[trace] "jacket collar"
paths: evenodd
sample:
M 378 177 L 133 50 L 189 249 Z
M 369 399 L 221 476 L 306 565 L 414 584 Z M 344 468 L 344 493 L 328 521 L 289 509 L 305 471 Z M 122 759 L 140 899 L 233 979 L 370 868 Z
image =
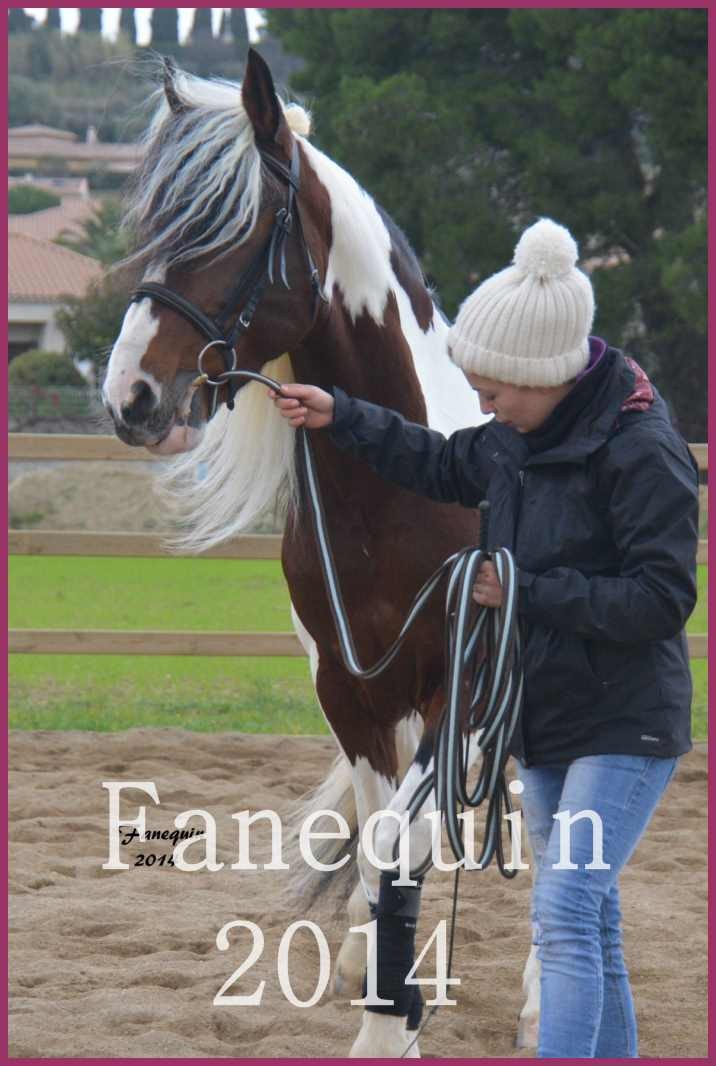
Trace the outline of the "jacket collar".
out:
M 561 462 L 581 462 L 605 443 L 612 431 L 622 405 L 634 390 L 635 375 L 627 365 L 620 349 L 608 348 L 605 357 L 613 358 L 613 364 L 602 385 L 596 392 L 593 399 L 580 414 L 565 439 L 553 447 L 541 452 L 531 453 L 521 435 L 513 429 L 493 421 L 490 428 L 492 439 L 505 454 L 505 459 L 519 466 L 533 466 Z M 494 455 L 495 460 L 500 461 L 499 455 Z

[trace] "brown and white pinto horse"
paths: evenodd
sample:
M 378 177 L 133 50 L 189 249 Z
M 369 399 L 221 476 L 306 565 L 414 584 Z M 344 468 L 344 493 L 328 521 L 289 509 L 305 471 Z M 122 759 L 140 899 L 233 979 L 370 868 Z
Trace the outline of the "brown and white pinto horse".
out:
M 127 215 L 137 249 L 131 259 L 145 282 L 161 284 L 214 318 L 268 239 L 287 190 L 266 156 L 288 167 L 297 144 L 301 180 L 296 198 L 300 219 L 285 243 L 287 288 L 279 275 L 266 285 L 250 324 L 236 344 L 237 366 L 281 380 L 340 386 L 350 394 L 390 407 L 445 434 L 484 421 L 475 395 L 446 352 L 447 325 L 433 303 L 416 260 L 403 235 L 348 174 L 309 143 L 306 112 L 279 102 L 266 63 L 251 51 L 243 86 L 206 81 L 167 68 Z M 280 498 L 288 509 L 282 557 L 297 632 L 309 656 L 317 695 L 342 755 L 315 800 L 321 808 L 353 813 L 353 826 L 362 827 L 373 811 L 402 811 L 432 762 L 432 739 L 444 701 L 444 618 L 437 599 L 413 628 L 401 653 L 385 673 L 371 681 L 356 680 L 343 666 L 310 523 L 301 516 L 293 431 L 269 404 L 264 385 L 241 382 L 232 412 L 225 407 L 226 385 L 221 388 L 217 413 L 210 418 L 210 387 L 197 381 L 197 357 L 207 340 L 183 313 L 147 295 L 131 303 L 109 362 L 102 396 L 122 441 L 174 457 L 163 477 L 184 524 L 183 547 L 199 551 L 242 531 Z M 336 568 L 361 663 L 374 663 L 396 635 L 416 590 L 448 555 L 478 539 L 475 512 L 422 499 L 382 481 L 368 467 L 343 455 L 319 432 L 312 441 Z M 409 1015 L 366 1012 L 351 1054 L 358 1057 L 401 1057 L 410 1043 L 418 1014 L 411 1008 Z M 365 965 L 365 936 L 349 932 L 337 960 L 336 990 L 360 997 Z M 348 907 L 351 926 L 367 923 L 379 892 L 379 873 L 358 849 L 359 880 Z M 376 854 L 389 862 L 398 827 L 393 819 L 382 819 L 376 835 Z M 521 1017 L 522 1042 L 529 1040 L 536 1016 L 534 955 L 529 956 L 529 1012 Z M 430 848 L 430 834 L 419 818 L 411 835 L 411 858 L 421 860 Z M 206 352 L 205 369 L 217 375 L 224 367 L 219 346 Z M 307 247 L 318 271 L 322 298 L 316 300 L 306 262 Z M 334 860 L 340 846 L 326 841 L 322 862 Z M 206 477 L 195 476 L 199 462 L 206 464 Z

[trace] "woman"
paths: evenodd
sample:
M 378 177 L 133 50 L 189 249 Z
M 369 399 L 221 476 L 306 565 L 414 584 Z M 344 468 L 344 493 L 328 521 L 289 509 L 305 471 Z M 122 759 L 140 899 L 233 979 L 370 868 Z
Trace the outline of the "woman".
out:
M 590 333 L 595 308 L 591 283 L 576 267 L 578 249 L 567 229 L 543 218 L 521 235 L 512 265 L 486 280 L 462 305 L 449 337 L 451 355 L 479 394 L 482 411 L 496 416 L 487 424 L 444 437 L 389 410 L 347 396 L 296 383 L 269 395 L 291 425 L 327 429 L 336 445 L 367 461 L 382 477 L 433 499 L 475 507 L 484 497 L 491 501 L 490 546 L 512 548 L 519 574 L 518 605 L 524 641 L 525 690 L 521 720 L 510 749 L 519 761 L 523 807 L 536 867 L 532 904 L 534 938 L 542 968 L 538 1057 L 638 1057 L 637 1028 L 622 944 L 618 881 L 674 771 L 678 757 L 690 749 L 691 680 L 684 627 L 696 601 L 697 471 L 686 444 L 671 426 L 664 401 L 633 361 Z M 593 819 L 582 816 L 571 825 L 571 863 L 560 861 L 560 812 L 596 811 L 602 823 L 602 863 L 595 850 Z M 472 594 L 479 605 L 498 606 L 503 595 L 493 563 L 484 563 Z

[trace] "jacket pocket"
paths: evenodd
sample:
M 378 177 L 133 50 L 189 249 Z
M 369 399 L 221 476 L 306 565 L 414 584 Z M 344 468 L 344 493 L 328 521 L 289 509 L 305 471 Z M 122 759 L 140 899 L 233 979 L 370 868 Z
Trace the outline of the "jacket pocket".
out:
M 637 675 L 645 680 L 654 673 L 650 643 L 622 643 L 600 640 L 588 640 L 584 642 L 586 655 L 595 678 L 605 687 L 617 684 L 622 684 Z
M 625 709 L 657 707 L 665 701 L 659 687 L 665 673 L 659 669 L 655 656 L 655 645 L 651 642 L 629 643 L 596 640 L 585 642 L 585 648 L 593 672 L 604 692 L 613 698 L 618 697 L 619 704 Z
M 594 671 L 586 650 L 586 642 L 577 635 L 541 625 L 532 625 L 527 636 L 524 659 L 526 696 L 530 704 L 541 704 L 556 707 L 565 705 L 576 706 L 593 702 L 596 695 L 603 695 L 604 687 Z

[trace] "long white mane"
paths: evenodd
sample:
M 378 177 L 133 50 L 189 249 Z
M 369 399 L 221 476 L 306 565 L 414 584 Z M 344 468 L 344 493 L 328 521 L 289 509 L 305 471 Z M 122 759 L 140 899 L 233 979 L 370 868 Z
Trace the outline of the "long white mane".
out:
M 127 258 L 129 262 L 177 264 L 205 256 L 215 256 L 249 239 L 260 210 L 262 189 L 261 162 L 252 127 L 241 101 L 241 86 L 224 80 L 206 80 L 178 71 L 173 76 L 174 90 L 185 108 L 178 114 L 170 109 L 163 88 L 152 94 L 157 108 L 141 140 L 142 162 L 135 174 L 125 208 L 124 225 L 137 252 Z M 281 102 L 289 125 L 297 134 L 308 133 L 311 118 L 303 108 Z
M 185 116 L 173 116 L 163 98 L 147 134 L 147 186 L 137 197 L 129 221 L 146 241 L 141 250 L 152 271 L 176 260 L 176 248 L 190 236 L 192 255 L 221 249 L 227 241 L 245 240 L 255 222 L 261 201 L 260 161 L 251 126 L 241 104 L 240 85 L 179 75 L 174 81 L 179 95 L 188 104 Z M 297 512 L 298 490 L 295 462 L 295 432 L 268 401 L 263 385 L 248 383 L 238 393 L 233 413 L 222 407 L 209 423 L 198 447 L 163 464 L 157 487 L 176 517 L 179 531 L 167 546 L 198 553 L 253 527 L 268 515 L 283 518 L 290 503 Z M 418 327 L 409 299 L 391 268 L 391 238 L 373 200 L 348 173 L 306 141 L 310 121 L 301 107 L 282 104 L 288 122 L 330 197 L 333 239 L 325 281 L 325 294 L 330 300 L 335 287 L 352 319 L 365 312 L 381 324 L 390 292 L 398 302 L 402 330 L 409 344 L 427 408 L 429 425 L 445 433 L 481 422 L 480 408 L 464 377 L 447 355 L 447 324 L 437 310 L 427 334 Z M 281 382 L 295 381 L 288 354 L 265 364 L 263 372 Z M 153 216 L 158 202 L 168 221 Z M 215 204 L 218 189 L 223 191 L 220 206 Z

